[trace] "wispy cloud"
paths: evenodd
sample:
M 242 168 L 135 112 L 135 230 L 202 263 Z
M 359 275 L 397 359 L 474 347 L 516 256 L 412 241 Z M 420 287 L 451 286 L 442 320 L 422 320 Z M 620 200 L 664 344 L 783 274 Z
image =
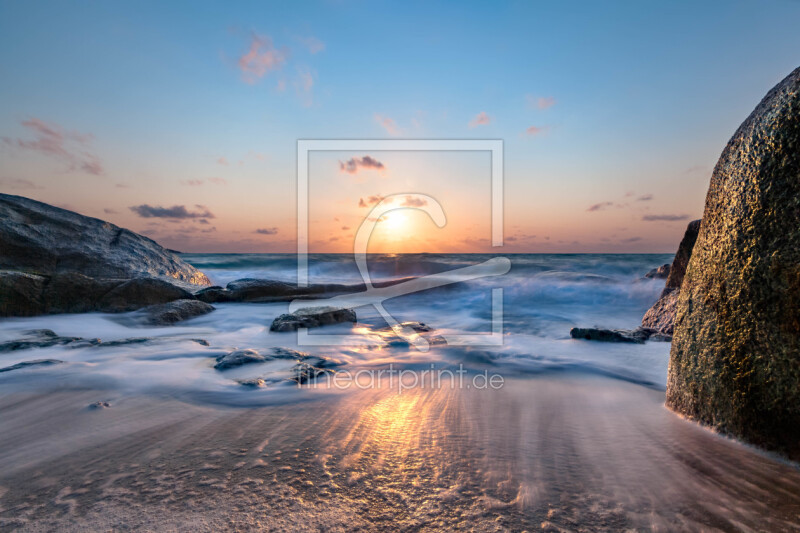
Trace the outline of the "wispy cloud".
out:
M 644 194 L 637 197 L 637 199 L 635 200 L 643 202 L 645 201 L 649 201 L 653 200 L 654 196 L 651 194 Z
M 11 190 L 36 190 L 45 188 L 29 180 L 16 178 L 0 178 L 0 184 L 4 189 Z
M 366 198 L 366 200 L 363 198 L 359 198 L 358 206 L 362 208 L 366 208 L 374 205 L 382 201 L 385 198 L 377 194 Z M 392 200 L 390 200 L 386 203 L 391 203 Z
M 375 121 L 390 135 L 400 135 L 401 132 L 396 123 L 392 118 L 378 114 L 375 114 L 374 117 Z
M 486 112 L 482 111 L 475 116 L 469 123 L 468 126 L 471 128 L 475 128 L 482 125 L 487 125 L 491 123 L 493 119 Z
M 249 49 L 238 59 L 238 66 L 242 73 L 243 80 L 247 83 L 253 84 L 270 72 L 280 69 L 285 63 L 289 55 L 289 50 L 285 47 L 277 48 L 274 46 L 271 38 L 267 36 L 256 35 L 254 34 L 251 38 Z
M 558 102 L 555 98 L 550 96 L 544 97 L 538 97 L 529 94 L 525 96 L 529 107 L 538 109 L 543 110 L 548 109 L 554 106 Z
M 526 129 L 526 134 L 530 136 L 536 136 L 544 134 L 546 131 L 546 127 L 531 126 Z
M 102 162 L 90 149 L 90 144 L 93 139 L 93 135 L 66 130 L 57 124 L 45 122 L 37 118 L 30 118 L 20 123 L 33 133 L 34 139 L 28 139 L 2 137 L 3 143 L 16 148 L 36 152 L 61 161 L 68 165 L 68 171 L 79 171 L 98 176 L 104 173 Z
M 313 103 L 313 94 L 312 90 L 314 85 L 314 76 L 311 70 L 307 67 L 297 67 L 297 76 L 294 83 L 295 91 L 297 96 L 305 107 L 310 107 Z
M 356 157 L 352 158 L 345 162 L 339 161 L 340 172 L 352 174 L 356 174 L 361 170 L 370 170 L 383 171 L 386 169 L 385 165 L 381 162 L 368 155 L 366 155 L 360 158 Z
M 316 54 L 325 50 L 326 46 L 324 42 L 317 38 L 312 36 L 307 37 L 298 37 L 297 40 L 304 45 L 311 54 Z
M 118 211 L 115 210 L 110 208 L 104 208 L 104 210 L 103 210 L 105 214 L 113 215 L 114 214 L 118 214 Z
M 260 234 L 263 235 L 275 235 L 279 232 L 277 227 L 272 227 L 270 228 L 260 228 L 255 230 L 254 233 Z
M 688 220 L 691 216 L 684 214 L 649 214 L 643 216 L 642 219 L 644 221 L 679 221 Z
M 196 211 L 190 211 L 183 205 L 176 205 L 169 207 L 153 206 L 146 204 L 135 206 L 128 208 L 142 218 L 188 219 L 196 219 L 215 218 L 215 216 L 209 211 L 207 207 L 200 205 L 195 205 Z
M 406 196 L 403 201 L 400 205 L 403 207 L 420 207 L 424 206 L 428 204 L 427 200 L 421 198 L 417 198 L 409 196 Z
M 224 178 L 214 177 L 205 179 L 197 179 L 183 180 L 179 183 L 186 186 L 196 187 L 204 185 L 205 183 L 209 183 L 217 185 L 224 185 L 228 183 Z
M 587 211 L 590 212 L 600 211 L 610 207 L 614 207 L 614 203 L 606 201 L 607 202 L 601 202 L 593 205 L 588 208 Z
M 217 159 L 217 163 L 224 166 L 228 166 L 229 164 L 229 163 L 226 157 L 222 156 Z

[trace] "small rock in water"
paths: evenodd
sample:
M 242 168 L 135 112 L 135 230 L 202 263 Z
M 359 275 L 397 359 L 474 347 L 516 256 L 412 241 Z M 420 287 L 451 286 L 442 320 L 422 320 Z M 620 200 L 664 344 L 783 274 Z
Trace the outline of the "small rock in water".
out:
M 237 380 L 238 383 L 243 386 L 249 388 L 263 388 L 266 384 L 265 380 L 261 378 L 254 378 L 256 379 L 251 379 Z
M 646 273 L 644 277 L 651 279 L 665 279 L 669 276 L 671 265 L 669 264 L 665 264 L 661 266 L 653 269 Z
M 298 363 L 292 370 L 294 375 L 289 379 L 299 384 L 305 384 L 323 375 L 332 374 L 336 372 L 329 368 L 322 368 L 318 366 L 313 366 L 307 363 Z
M 310 328 L 339 323 L 348 322 L 356 323 L 357 319 L 356 313 L 351 309 L 345 309 L 333 307 L 312 307 L 299 310 L 294 313 L 282 314 L 273 321 L 270 327 L 270 331 L 281 332 L 295 331 L 300 328 Z
M 236 350 L 227 354 L 217 357 L 214 368 L 218 370 L 225 370 L 231 368 L 240 366 L 251 363 L 261 363 L 272 359 L 261 354 L 257 351 L 252 349 L 242 349 L 240 350 Z
M 98 401 L 93 403 L 88 406 L 89 409 L 96 410 L 110 408 L 111 406 L 112 405 L 108 402 L 104 401 Z
M 643 328 L 638 328 L 634 330 L 617 330 L 597 328 L 572 328 L 570 334 L 572 338 L 607 342 L 632 343 L 643 344 L 656 331 Z
M 54 359 L 41 359 L 39 360 L 34 360 L 21 362 L 7 367 L 0 368 L 0 373 L 5 372 L 16 370 L 34 366 L 48 366 L 63 363 L 63 361 Z
M 146 314 L 148 324 L 161 326 L 174 324 L 178 322 L 204 315 L 215 310 L 215 308 L 207 303 L 198 300 L 184 299 L 181 299 L 170 302 L 147 307 L 142 311 Z
M 0 353 L 21 350 L 36 348 L 44 348 L 52 346 L 68 344 L 84 340 L 79 337 L 61 337 L 51 330 L 47 329 L 38 329 L 26 332 L 24 337 L 14 340 L 0 343 Z

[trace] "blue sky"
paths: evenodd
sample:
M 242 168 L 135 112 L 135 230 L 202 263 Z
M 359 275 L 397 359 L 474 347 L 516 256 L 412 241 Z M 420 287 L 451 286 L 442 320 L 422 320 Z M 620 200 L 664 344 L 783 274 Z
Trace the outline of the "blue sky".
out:
M 144 232 L 168 246 L 195 251 L 289 251 L 294 247 L 295 143 L 300 138 L 503 138 L 506 175 L 506 235 L 518 237 L 507 251 L 673 251 L 688 220 L 700 216 L 711 169 L 728 138 L 771 87 L 800 64 L 800 2 L 446 2 L 236 2 L 16 2 L 0 1 L 0 190 L 58 204 Z M 143 205 L 154 207 L 184 206 L 190 214 L 204 207 L 214 219 L 148 216 L 130 208 Z M 456 155 L 451 170 L 441 169 L 442 183 L 479 182 Z M 390 194 L 393 186 L 385 176 L 364 181 L 364 194 Z M 447 238 L 448 251 L 481 249 L 463 227 L 459 239 Z M 425 165 L 395 162 L 396 167 L 421 169 Z M 336 236 L 334 221 L 323 241 Z M 332 171 L 329 180 L 351 178 Z M 434 241 L 426 251 L 446 250 Z M 320 250 L 340 250 L 331 241 Z

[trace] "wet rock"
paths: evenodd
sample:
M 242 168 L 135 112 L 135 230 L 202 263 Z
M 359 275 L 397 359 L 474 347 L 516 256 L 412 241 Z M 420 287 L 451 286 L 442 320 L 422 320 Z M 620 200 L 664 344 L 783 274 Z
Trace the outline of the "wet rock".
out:
M 44 291 L 44 313 L 79 313 L 97 311 L 101 300 L 108 292 L 125 282 L 125 279 L 97 279 L 75 272 L 55 273 L 50 279 Z
M 339 323 L 348 322 L 356 323 L 357 319 L 355 311 L 351 309 L 344 309 L 332 307 L 312 307 L 299 310 L 294 313 L 286 314 L 282 314 L 273 321 L 270 327 L 270 331 L 280 332 L 295 331 L 299 328 L 312 328 Z
M 24 337 L 17 339 L 0 343 L 0 353 L 38 348 L 44 348 L 59 345 L 65 345 L 84 340 L 79 337 L 63 337 L 48 329 L 40 329 L 26 332 Z
M 216 358 L 216 363 L 213 367 L 218 370 L 223 370 L 253 363 L 262 363 L 271 360 L 271 358 L 263 355 L 257 351 L 252 349 L 242 349 L 233 351 L 227 354 L 222 355 Z
M 237 383 L 247 388 L 251 388 L 255 389 L 258 388 L 262 388 L 266 386 L 265 380 L 261 378 L 254 378 L 256 379 L 251 379 L 237 380 Z
M 169 325 L 207 314 L 216 309 L 207 303 L 196 300 L 181 299 L 166 303 L 147 307 L 143 311 L 146 316 L 147 324 L 160 326 Z
M 48 275 L 65 272 L 77 272 L 93 278 L 107 278 L 162 277 L 199 285 L 210 285 L 205 275 L 150 239 L 110 223 L 19 196 L 0 194 L 0 268 Z
M 647 311 L 642 320 L 642 327 L 653 329 L 667 335 L 672 335 L 675 315 L 677 308 L 678 297 L 680 293 L 680 289 L 673 289 L 661 296 L 657 302 Z
M 634 330 L 624 330 L 593 328 L 571 328 L 570 335 L 573 339 L 578 339 L 607 342 L 628 343 L 634 343 L 641 344 L 648 340 L 655 331 L 644 328 L 638 328 Z
M 299 361 L 311 357 L 308 353 L 302 352 L 295 350 L 287 348 L 279 347 L 269 348 L 269 354 L 271 358 L 278 359 L 294 359 Z
M 193 293 L 196 299 L 206 303 L 224 303 L 234 301 L 230 290 L 228 290 L 219 286 L 212 286 Z
M 281 298 L 292 297 L 298 294 L 297 288 L 293 285 L 280 281 L 260 279 L 252 279 L 248 278 L 234 281 L 229 283 L 226 288 L 231 301 L 246 302 L 257 302 L 274 301 Z
M 720 431 L 800 460 L 800 283 L 800 67 L 771 90 L 731 138 L 713 172 L 705 206 L 702 227 L 687 268 L 678 301 L 666 396 L 667 406 L 685 416 L 710 425 Z
M 304 362 L 302 362 L 294 366 L 292 370 L 293 375 L 289 379 L 299 385 L 308 383 L 322 376 L 335 373 L 335 371 L 329 368 L 323 368 L 318 366 L 314 366 Z
M 91 410 L 99 410 L 106 409 L 111 407 L 111 403 L 104 401 L 98 401 L 89 405 L 88 408 Z
M 21 362 L 10 366 L 0 368 L 0 373 L 12 371 L 31 367 L 40 366 L 49 366 L 63 363 L 63 361 L 54 359 L 40 359 L 38 360 L 34 360 Z
M 164 280 L 153 278 L 139 278 L 126 281 L 112 289 L 102 297 L 98 303 L 98 310 L 111 313 L 132 311 L 147 306 L 166 303 L 176 300 L 185 299 L 190 300 L 194 297 L 186 290 Z
M 44 312 L 43 293 L 47 279 L 42 276 L 20 272 L 0 270 L 0 316 L 4 317 L 15 316 L 34 316 Z M 3 245 L 0 241 L 0 251 Z
M 644 277 L 650 279 L 665 279 L 669 276 L 670 270 L 670 264 L 665 264 L 661 266 L 653 269 L 646 273 Z
M 424 323 L 415 321 L 408 321 L 398 324 L 402 327 L 410 329 L 418 333 L 428 333 L 434 331 L 434 328 Z M 377 330 L 383 332 L 391 332 L 394 330 L 388 326 Z

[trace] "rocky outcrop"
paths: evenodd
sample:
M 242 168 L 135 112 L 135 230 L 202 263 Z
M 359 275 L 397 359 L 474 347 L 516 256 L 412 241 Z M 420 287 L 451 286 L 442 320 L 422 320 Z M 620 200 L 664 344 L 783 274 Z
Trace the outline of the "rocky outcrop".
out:
M 297 312 L 288 314 L 282 314 L 273 321 L 270 327 L 270 331 L 279 332 L 295 331 L 300 328 L 312 328 L 339 323 L 348 322 L 356 323 L 357 319 L 356 313 L 351 309 L 344 309 L 332 307 L 312 307 L 299 310 Z
M 668 271 L 667 281 L 659 299 L 645 314 L 642 321 L 642 328 L 652 329 L 662 334 L 671 336 L 673 332 L 673 325 L 675 317 L 676 306 L 681 284 L 701 226 L 701 220 L 696 220 L 689 223 L 681 241 L 674 259 Z
M 114 313 L 132 311 L 143 307 L 170 302 L 181 299 L 193 299 L 193 295 L 186 290 L 161 279 L 151 278 L 136 278 L 119 284 L 105 294 L 97 303 L 97 309 L 104 312 Z
M 99 303 L 106 294 L 126 281 L 122 279 L 95 279 L 76 272 L 68 272 L 54 274 L 47 283 L 43 291 L 44 313 L 79 313 L 97 311 L 101 310 Z
M 36 275 L 13 271 L 0 271 L 0 316 L 34 316 L 42 313 L 44 309 L 43 293 L 47 278 Z
M 723 432 L 800 460 L 800 283 L 800 69 L 796 70 L 770 91 L 729 141 L 713 172 L 705 206 L 703 224 L 686 271 L 678 301 L 666 397 L 667 406 L 688 417 L 710 425 Z
M 0 194 L 0 268 L 46 275 L 65 272 L 77 272 L 92 278 L 114 278 L 127 279 L 137 277 L 167 278 L 198 285 L 210 285 L 208 277 L 150 239 L 104 221 L 19 196 Z
M 170 325 L 206 314 L 212 312 L 215 308 L 207 303 L 196 300 L 188 299 L 177 300 L 144 308 L 143 311 L 146 317 L 146 322 L 151 325 L 163 326 Z
M 669 276 L 671 264 L 665 264 L 661 266 L 653 269 L 646 273 L 644 277 L 648 279 L 665 279 Z

